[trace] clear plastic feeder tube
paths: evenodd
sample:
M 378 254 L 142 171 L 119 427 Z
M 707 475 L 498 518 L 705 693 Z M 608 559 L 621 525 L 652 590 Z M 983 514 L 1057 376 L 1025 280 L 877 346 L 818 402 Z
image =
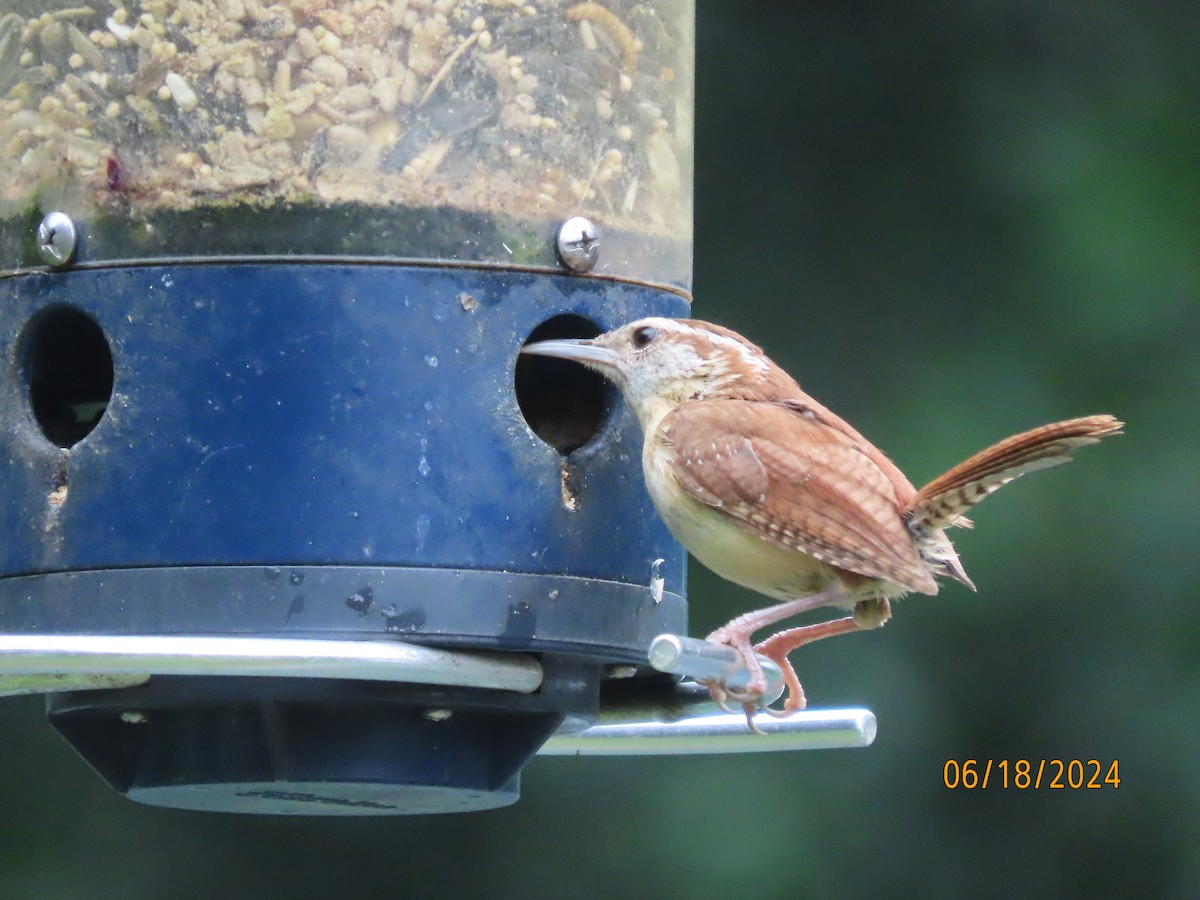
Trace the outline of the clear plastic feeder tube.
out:
M 30 231 L 46 211 L 63 210 L 81 225 L 80 262 L 231 256 L 378 257 L 525 266 L 556 266 L 552 238 L 558 222 L 580 214 L 599 226 L 604 249 L 596 273 L 688 288 L 691 270 L 693 3 L 689 0 L 605 0 L 601 2 L 447 0 L 9 0 L 0 14 L 0 264 L 6 271 L 39 264 Z

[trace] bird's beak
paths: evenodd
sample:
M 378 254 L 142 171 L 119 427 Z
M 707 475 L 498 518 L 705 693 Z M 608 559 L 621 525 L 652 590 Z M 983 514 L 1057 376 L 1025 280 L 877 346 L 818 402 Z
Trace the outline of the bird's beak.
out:
M 520 351 L 525 354 L 549 356 L 575 361 L 591 367 L 605 371 L 613 371 L 617 368 L 618 353 L 612 349 L 598 344 L 589 339 L 556 339 L 527 344 Z

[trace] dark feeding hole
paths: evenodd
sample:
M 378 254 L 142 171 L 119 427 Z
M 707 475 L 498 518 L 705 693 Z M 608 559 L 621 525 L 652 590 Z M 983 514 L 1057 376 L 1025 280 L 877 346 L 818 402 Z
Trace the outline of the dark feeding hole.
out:
M 41 311 L 30 320 L 21 336 L 19 356 L 33 414 L 44 435 L 60 448 L 68 448 L 79 442 L 93 430 L 103 415 L 111 398 L 114 378 L 113 359 L 107 339 L 97 322 L 85 313 L 69 306 L 54 306 Z
M 515 392 L 520 409 L 531 430 L 540 438 L 565 455 L 586 444 L 599 430 L 611 405 L 612 391 L 608 383 L 601 375 L 575 362 L 543 356 L 521 355 L 517 360 L 515 376 Z M 525 343 L 556 339 L 593 338 L 602 332 L 594 322 L 575 314 L 563 314 L 548 319 L 531 332 Z

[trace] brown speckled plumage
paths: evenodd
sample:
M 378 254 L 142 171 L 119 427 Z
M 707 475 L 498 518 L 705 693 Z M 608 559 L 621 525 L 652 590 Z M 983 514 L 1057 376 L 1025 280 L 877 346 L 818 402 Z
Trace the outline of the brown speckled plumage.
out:
M 1110 415 L 1091 416 L 1042 426 L 1004 440 L 957 465 L 918 491 L 886 456 L 845 421 L 817 402 L 757 347 L 729 329 L 696 320 L 650 318 L 634 322 L 590 340 L 545 342 L 528 346 L 525 351 L 573 359 L 597 369 L 618 384 L 644 430 L 643 466 L 650 495 L 667 526 L 699 561 L 723 577 L 784 602 L 740 616 L 708 637 L 740 650 L 753 677 L 750 690 L 735 695 L 716 683 L 710 687 L 718 701 L 730 696 L 746 705 L 748 717 L 760 704 L 764 683 L 755 650 L 780 663 L 789 689 L 785 711 L 804 707 L 804 694 L 786 654 L 810 641 L 886 623 L 893 599 L 910 591 L 936 595 L 939 577 L 951 577 L 973 588 L 944 529 L 969 524 L 964 514 L 987 495 L 1026 472 L 1068 461 L 1073 450 L 1120 432 L 1123 425 Z M 751 648 L 751 634 L 786 618 L 827 604 L 852 610 L 846 618 L 784 630 Z

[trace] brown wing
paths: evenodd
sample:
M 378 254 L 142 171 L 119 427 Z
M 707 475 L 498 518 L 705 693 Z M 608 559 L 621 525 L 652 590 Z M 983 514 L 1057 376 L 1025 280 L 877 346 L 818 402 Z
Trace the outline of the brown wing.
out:
M 914 492 L 906 480 L 897 481 L 898 469 L 886 473 L 877 460 L 882 454 L 824 408 L 799 403 L 788 405 L 741 400 L 707 400 L 684 403 L 663 418 L 657 437 L 674 456 L 673 469 L 682 488 L 693 497 L 749 527 L 763 540 L 801 551 L 828 564 L 869 577 L 882 578 L 921 592 L 936 593 L 935 582 L 920 560 L 915 544 L 900 515 Z

